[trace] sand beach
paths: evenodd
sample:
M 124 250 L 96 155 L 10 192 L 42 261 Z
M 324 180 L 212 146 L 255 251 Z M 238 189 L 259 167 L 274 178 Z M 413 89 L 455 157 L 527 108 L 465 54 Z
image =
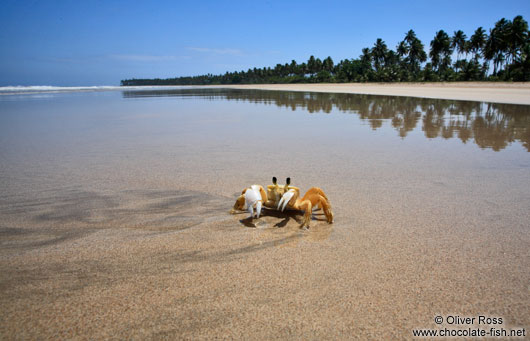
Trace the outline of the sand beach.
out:
M 482 101 L 502 103 L 530 105 L 530 83 L 526 82 L 518 82 L 514 83 L 500 82 L 434 82 L 432 83 L 353 83 L 301 84 L 271 84 L 229 85 L 230 88 L 296 91 L 327 92 L 334 93 L 349 93 L 396 96 L 408 96 L 424 98 L 444 99 L 474 101 Z
M 370 97 L 340 97 L 329 113 L 312 111 L 307 104 L 286 104 L 283 97 L 248 97 L 244 94 L 135 93 L 103 92 L 83 94 L 55 94 L 42 97 L 3 99 L 0 157 L 0 339 L 320 339 L 411 339 L 415 329 L 504 328 L 508 330 L 530 328 L 530 159 L 524 131 L 530 97 L 530 84 L 454 84 L 358 84 L 248 85 L 229 88 L 354 93 L 486 101 L 526 105 L 511 107 L 471 103 L 468 116 L 454 102 Z M 254 183 L 268 185 L 274 175 L 283 183 L 287 176 L 304 191 L 313 185 L 325 189 L 333 207 L 336 222 L 327 225 L 323 215 L 316 214 L 309 230 L 299 229 L 300 214 L 268 211 L 253 225 L 244 221 L 248 213 L 228 214 L 241 189 Z M 476 317 L 473 324 L 448 324 L 449 316 Z M 478 317 L 501 318 L 502 324 L 478 324 Z M 303 95 L 311 101 L 331 104 L 330 97 Z M 433 121 L 439 125 L 434 136 L 426 130 Z M 355 107 L 364 102 L 370 113 Z M 437 315 L 445 319 L 441 325 L 434 322 Z M 396 111 L 395 116 L 384 116 L 390 108 Z

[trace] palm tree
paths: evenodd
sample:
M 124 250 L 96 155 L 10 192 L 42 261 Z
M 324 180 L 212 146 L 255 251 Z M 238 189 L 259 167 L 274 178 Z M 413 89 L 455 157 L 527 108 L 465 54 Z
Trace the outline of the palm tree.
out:
M 504 18 L 498 21 L 493 29 L 490 29 L 490 33 L 484 47 L 484 55 L 485 59 L 489 61 L 493 60 L 494 65 L 494 69 L 493 74 L 496 75 L 499 68 L 506 59 L 505 54 L 508 50 L 508 35 L 511 24 L 509 21 Z
M 316 73 L 316 64 L 315 57 L 312 55 L 311 55 L 307 63 L 307 69 L 310 74 L 312 74 Z
M 427 55 L 424 49 L 424 46 L 422 42 L 417 38 L 416 38 L 410 42 L 409 53 L 409 62 L 411 66 L 414 71 L 419 71 L 420 67 L 420 63 L 425 62 L 427 59 Z
M 524 47 L 529 41 L 528 23 L 519 15 L 514 18 L 510 25 L 508 29 L 508 36 L 509 40 L 508 44 L 508 48 L 511 58 L 512 63 L 519 58 Z
M 405 41 L 401 41 L 398 45 L 397 44 L 396 51 L 399 57 L 404 58 L 408 53 L 409 49 Z
M 369 48 L 363 48 L 362 50 L 362 54 L 360 58 L 362 63 L 371 63 L 371 57 L 372 59 L 371 53 Z
M 371 53 L 374 64 L 376 71 L 379 71 L 384 64 L 386 59 L 386 56 L 388 52 L 388 50 L 387 46 L 381 38 L 378 38 L 376 42 L 371 50 Z
M 437 69 L 440 62 L 441 44 L 437 39 L 438 34 L 437 36 L 436 34 L 435 39 L 433 39 L 430 44 L 430 49 L 429 56 L 431 59 L 432 64 L 434 69 Z
M 409 45 L 412 44 L 413 41 L 417 39 L 417 38 L 414 31 L 411 28 L 406 34 L 406 35 L 404 39 Z
M 283 77 L 284 75 L 284 66 L 281 64 L 277 64 L 273 70 L 273 75 L 277 77 Z
M 316 58 L 315 63 L 315 73 L 317 73 L 321 71 L 322 69 L 323 64 L 321 60 L 318 58 Z
M 459 58 L 460 53 L 465 52 L 466 41 L 467 37 L 462 30 L 457 30 L 459 31 L 455 31 L 453 36 L 451 40 L 451 47 L 452 49 L 456 49 L 457 53 L 457 61 Z
M 332 72 L 333 72 L 334 63 L 331 57 L 329 55 L 323 62 L 323 64 L 322 69 L 331 73 Z
M 292 60 L 290 65 L 289 66 L 289 72 L 291 75 L 295 75 L 298 74 L 298 66 L 296 61 L 294 60 Z
M 363 48 L 362 50 L 362 54 L 360 57 L 361 65 L 360 76 L 359 80 L 364 81 L 370 80 L 370 76 L 372 72 L 372 67 L 371 63 L 372 57 L 371 52 L 369 48 Z
M 306 63 L 305 62 L 301 64 L 299 64 L 298 71 L 299 69 L 299 74 L 304 77 L 305 77 L 305 76 L 308 72 L 308 68 Z
M 476 29 L 474 33 L 471 37 L 469 41 L 469 47 L 471 52 L 474 53 L 474 58 L 477 62 L 480 56 L 480 51 L 482 51 L 486 41 L 486 34 L 485 30 L 481 27 L 480 27 Z
M 433 66 L 436 69 L 440 72 L 444 71 L 450 65 L 451 61 L 450 55 L 452 54 L 451 41 L 449 37 L 445 31 L 441 30 L 436 33 L 435 38 L 431 41 L 430 45 L 431 49 L 429 54 L 431 58 Z

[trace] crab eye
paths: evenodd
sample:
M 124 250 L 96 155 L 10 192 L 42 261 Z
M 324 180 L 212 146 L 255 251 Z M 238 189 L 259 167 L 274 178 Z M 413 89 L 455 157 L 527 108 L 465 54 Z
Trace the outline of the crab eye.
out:
M 287 177 L 286 180 L 286 184 L 289 185 L 290 185 L 290 177 Z
M 277 178 L 275 177 L 272 178 L 272 183 L 275 184 L 277 183 Z

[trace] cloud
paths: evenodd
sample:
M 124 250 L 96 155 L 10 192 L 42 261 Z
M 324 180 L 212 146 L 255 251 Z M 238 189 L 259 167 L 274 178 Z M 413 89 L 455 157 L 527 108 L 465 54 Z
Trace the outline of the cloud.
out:
M 214 48 L 194 47 L 186 47 L 186 49 L 192 51 L 196 52 L 200 52 L 214 54 L 237 55 L 242 55 L 242 51 L 238 49 L 226 48 Z
M 170 56 L 148 55 L 131 55 L 115 54 L 108 56 L 112 59 L 120 60 L 123 61 L 146 62 L 159 62 L 170 61 L 179 59 L 179 57 L 175 56 Z

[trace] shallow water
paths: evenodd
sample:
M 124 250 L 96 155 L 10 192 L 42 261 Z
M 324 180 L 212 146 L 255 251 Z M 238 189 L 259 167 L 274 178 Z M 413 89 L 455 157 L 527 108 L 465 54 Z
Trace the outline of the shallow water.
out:
M 370 190 L 372 195 L 394 183 L 393 190 L 400 191 L 421 179 L 434 186 L 445 186 L 471 182 L 479 186 L 481 173 L 493 170 L 504 179 L 497 179 L 496 191 L 513 191 L 517 184 L 528 184 L 530 165 L 530 106 L 384 96 L 226 89 L 125 89 L 118 91 L 52 93 L 44 91 L 0 96 L 0 185 L 2 189 L 0 212 L 4 217 L 3 228 L 28 225 L 38 227 L 43 224 L 98 225 L 150 225 L 155 228 L 176 223 L 164 217 L 177 207 L 170 205 L 156 217 L 155 211 L 125 209 L 126 203 L 141 200 L 131 196 L 132 191 L 191 191 L 217 197 L 217 202 L 229 202 L 240 189 L 251 183 L 268 184 L 273 175 L 282 179 L 291 175 L 295 184 L 307 187 L 314 185 L 339 191 L 339 184 L 358 192 L 360 183 L 380 184 Z M 159 195 L 159 201 L 175 200 L 179 195 L 169 196 Z M 401 181 L 396 181 L 395 176 L 401 173 Z

